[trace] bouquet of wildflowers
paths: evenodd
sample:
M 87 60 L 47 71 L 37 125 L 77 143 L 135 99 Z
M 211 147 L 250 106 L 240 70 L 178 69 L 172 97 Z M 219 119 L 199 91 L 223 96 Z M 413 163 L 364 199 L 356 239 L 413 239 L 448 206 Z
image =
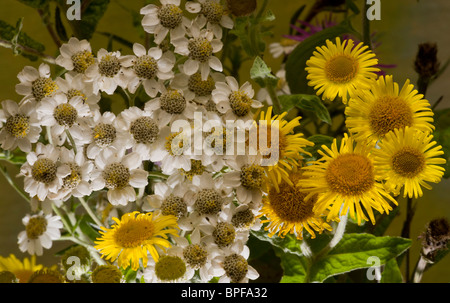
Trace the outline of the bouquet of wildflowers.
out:
M 269 1 L 171 0 L 147 1 L 138 14 L 143 41 L 134 42 L 110 33 L 108 46 L 94 50 L 89 40 L 109 1 L 81 1 L 80 20 L 61 20 L 61 13 L 73 8 L 63 2 L 21 1 L 43 12 L 57 6 L 56 26 L 46 23 L 60 50 L 55 57 L 46 55 L 20 28 L 8 27 L 13 37 L 7 39 L 0 31 L 1 45 L 41 63 L 37 67 L 25 66 L 19 74 L 15 89 L 20 99 L 1 101 L 1 159 L 20 167 L 21 188 L 3 167 L 2 174 L 31 206 L 23 218 L 24 229 L 18 236 L 18 247 L 32 257 L 21 265 L 28 275 L 18 275 L 17 264 L 22 264 L 14 255 L 0 258 L 0 281 L 25 282 L 147 283 L 162 282 L 338 282 L 340 278 L 358 282 L 350 273 L 357 270 L 373 270 L 372 280 L 390 282 L 419 281 L 426 268 L 444 257 L 450 232 L 446 218 L 432 222 L 424 234 L 424 248 L 415 270 L 402 275 L 398 269 L 411 244 L 407 228 L 400 238 L 382 235 L 397 213 L 401 197 L 406 199 L 412 220 L 414 199 L 421 198 L 425 189 L 447 177 L 448 143 L 442 134 L 450 128 L 437 128 L 433 108 L 425 97 L 426 88 L 442 72 L 437 62 L 423 63 L 430 56 L 417 56 L 416 67 L 421 79 L 417 89 L 409 80 L 399 85 L 388 71 L 393 66 L 381 63 L 376 53 L 378 42 L 371 32 L 365 11 L 361 13 L 355 1 L 316 1 L 312 7 L 303 6 L 294 14 L 289 35 L 268 47 L 273 57 L 284 56 L 282 67 L 275 74 L 262 57 L 266 47 L 264 39 L 276 17 L 267 7 Z M 36 257 L 44 254 L 58 240 L 68 244 L 58 255 L 60 262 L 50 269 L 36 264 Z M 360 13 L 365 21 L 362 34 L 355 30 L 349 20 Z M 329 11 L 324 21 L 317 17 L 321 11 Z M 64 26 L 66 21 L 72 26 L 70 36 Z M 250 59 L 251 69 L 242 67 Z M 430 46 L 422 45 L 422 51 L 429 51 Z M 122 45 L 114 50 L 113 42 Z

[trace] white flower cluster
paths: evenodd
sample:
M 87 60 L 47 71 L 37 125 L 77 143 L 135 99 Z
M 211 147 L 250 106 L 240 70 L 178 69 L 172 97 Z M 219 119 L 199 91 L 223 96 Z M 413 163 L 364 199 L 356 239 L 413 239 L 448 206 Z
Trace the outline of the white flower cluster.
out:
M 160 0 L 160 5 L 149 4 L 141 9 L 143 29 L 153 35 L 156 46 L 146 49 L 142 44 L 134 43 L 132 55 L 123 55 L 118 51 L 98 50 L 95 55 L 89 42 L 72 37 L 60 50 L 56 63 L 67 71 L 62 75 L 53 79 L 48 64 L 42 63 L 38 69 L 28 66 L 19 73 L 16 92 L 24 97 L 19 103 L 9 100 L 2 101 L 0 141 L 2 149 L 12 151 L 18 148 L 26 154 L 26 161 L 19 171 L 24 178 L 24 189 L 34 202 L 34 216 L 28 215 L 24 221 L 27 231 L 20 234 L 20 248 L 32 254 L 42 254 L 42 247 L 49 248 L 52 240 L 58 239 L 62 225 L 59 216 L 52 217 L 51 203 L 60 206 L 72 198 L 98 197 L 95 211 L 106 225 L 112 216 L 135 210 L 154 211 L 177 216 L 182 237 L 174 238 L 174 246 L 167 251 L 167 255 L 179 256 L 187 265 L 186 280 L 196 279 L 203 282 L 219 276 L 221 282 L 244 282 L 258 277 L 258 273 L 248 264 L 249 249 L 246 245 L 251 228 L 259 230 L 261 224 L 256 217 L 260 208 L 263 192 L 264 170 L 258 157 L 228 155 L 223 152 L 229 143 L 225 121 L 240 119 L 244 121 L 253 119 L 253 109 L 261 107 L 262 103 L 254 99 L 254 91 L 249 82 L 239 85 L 235 78 L 222 74 L 222 63 L 216 55 L 222 48 L 222 28 L 233 28 L 233 21 L 218 0 L 202 0 L 188 1 L 185 9 L 196 17 L 191 20 L 186 17 L 179 0 Z M 181 120 L 195 123 L 195 113 L 201 113 L 202 123 L 213 119 L 221 125 L 203 133 L 204 152 L 200 155 L 186 152 L 199 147 L 179 141 L 179 133 L 172 131 L 172 123 Z M 101 110 L 99 103 L 103 94 L 111 95 L 119 91 L 128 96 L 130 103 L 120 114 Z M 162 281 L 156 275 L 152 259 L 143 274 L 146 281 Z M 149 96 L 148 102 L 139 107 L 131 103 L 140 88 Z M 39 229 L 39 222 L 43 217 L 47 224 L 47 235 Z M 154 178 L 157 173 L 169 177 L 161 180 Z M 149 177 L 153 188 L 148 196 Z M 34 220 L 33 226 L 27 223 Z

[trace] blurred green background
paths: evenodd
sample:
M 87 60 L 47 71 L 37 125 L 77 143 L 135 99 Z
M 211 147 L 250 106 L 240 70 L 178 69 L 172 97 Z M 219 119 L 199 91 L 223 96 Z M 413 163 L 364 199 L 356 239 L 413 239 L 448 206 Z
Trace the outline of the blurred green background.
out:
M 371 21 L 371 29 L 382 35 L 382 45 L 376 50 L 380 61 L 387 64 L 396 64 L 397 67 L 388 71 L 401 86 L 408 77 L 414 84 L 417 80 L 417 76 L 412 66 L 417 52 L 417 44 L 425 42 L 433 42 L 438 44 L 438 57 L 443 64 L 450 56 L 450 36 L 448 32 L 450 25 L 450 1 L 446 0 L 398 0 L 396 1 L 381 1 L 381 21 Z M 20 252 L 17 246 L 17 234 L 25 228 L 20 221 L 30 210 L 29 205 L 9 186 L 4 177 L 0 175 L 0 256 L 8 256 L 11 252 L 20 258 L 28 256 Z M 420 242 L 417 238 L 430 220 L 444 216 L 450 219 L 450 198 L 449 194 L 450 180 L 443 180 L 430 191 L 426 191 L 423 197 L 418 201 L 416 213 L 412 223 L 411 236 L 413 243 L 411 250 L 411 266 L 414 267 L 420 252 Z M 0 0 L 0 19 L 14 26 L 19 18 L 23 17 L 23 31 L 33 39 L 45 44 L 47 54 L 56 56 L 57 50 L 37 11 L 15 0 Z M 110 32 L 124 37 L 130 41 L 144 43 L 136 28 L 132 26 L 133 19 L 128 10 L 138 11 L 144 4 L 145 0 L 111 0 L 109 7 L 98 25 L 98 31 Z M 0 101 L 7 99 L 19 101 L 21 97 L 15 93 L 15 86 L 18 82 L 17 75 L 26 65 L 39 66 L 40 61 L 32 62 L 21 56 L 14 56 L 11 50 L 0 47 Z M 314 1 L 298 0 L 269 0 L 269 8 L 275 13 L 276 19 L 273 23 L 273 36 L 266 39 L 267 43 L 276 42 L 289 31 L 289 18 L 303 4 L 309 5 Z M 450 68 L 428 89 L 427 98 L 432 105 L 440 96 L 444 97 L 438 108 L 450 108 L 450 94 L 448 90 L 450 83 Z M 423 282 L 450 282 L 450 257 L 448 256 L 442 261 L 424 274 Z M 405 201 L 400 199 L 400 212 L 388 230 L 386 235 L 399 236 L 405 217 Z M 68 244 L 55 242 L 53 247 L 42 256 L 37 258 L 38 262 L 50 266 L 59 260 L 51 255 Z M 91 42 L 94 52 L 107 45 L 108 39 L 104 36 L 95 33 Z M 266 50 L 265 60 L 276 72 L 280 66 L 281 58 L 273 59 Z M 243 65 L 242 80 L 247 80 L 250 65 Z M 116 49 L 122 49 L 124 54 L 131 52 L 118 43 L 112 46 Z M 11 176 L 18 174 L 18 168 L 8 165 Z M 355 28 L 360 29 L 360 20 L 356 19 L 352 22 Z M 364 0 L 355 0 L 360 6 Z M 22 185 L 20 177 L 17 184 Z

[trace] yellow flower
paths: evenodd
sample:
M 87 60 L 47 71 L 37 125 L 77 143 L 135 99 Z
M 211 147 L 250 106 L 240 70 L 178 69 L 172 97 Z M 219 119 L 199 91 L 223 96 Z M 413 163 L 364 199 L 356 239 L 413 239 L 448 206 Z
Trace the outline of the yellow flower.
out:
M 309 192 L 307 199 L 318 193 L 316 205 L 314 210 L 319 213 L 328 211 L 327 220 L 332 219 L 340 215 L 346 215 L 350 210 L 350 216 L 360 224 L 363 219 L 368 221 L 365 211 L 367 213 L 372 223 L 375 224 L 373 208 L 381 213 L 385 212 L 388 213 L 392 209 L 387 200 L 397 204 L 396 200 L 388 193 L 381 183 L 376 181 L 379 174 L 377 167 L 375 167 L 370 153 L 372 145 L 365 143 L 355 143 L 352 138 L 345 134 L 338 149 L 337 139 L 334 139 L 330 149 L 324 144 L 319 152 L 322 156 L 319 160 L 311 162 L 311 164 L 304 167 L 306 179 L 299 183 L 305 190 Z
M 109 229 L 102 227 L 102 237 L 95 241 L 95 248 L 101 252 L 103 257 L 113 262 L 118 258 L 118 265 L 123 268 L 130 266 L 134 270 L 139 269 L 139 261 L 142 259 L 143 268 L 147 266 L 148 258 L 148 252 L 156 262 L 160 258 L 155 246 L 164 250 L 172 245 L 168 240 L 168 235 L 177 235 L 177 218 L 174 216 L 155 215 L 152 213 L 140 213 L 136 211 L 123 215 L 120 220 L 117 218 L 112 218 L 116 223 Z
M 19 281 L 19 283 L 27 283 L 29 279 L 33 273 L 39 270 L 44 269 L 44 266 L 40 264 L 36 264 L 36 256 L 32 254 L 31 259 L 25 258 L 21 262 L 14 254 L 10 254 L 9 257 L 0 257 L 0 271 L 8 271 L 14 274 Z M 56 266 L 53 266 L 52 269 L 56 269 Z
M 294 133 L 294 128 L 300 125 L 299 121 L 302 117 L 297 117 L 288 122 L 284 118 L 287 114 L 287 112 L 272 117 L 272 107 L 269 107 L 266 113 L 261 112 L 258 124 L 258 150 L 266 162 L 264 165 L 266 174 L 266 178 L 278 191 L 278 185 L 283 180 L 292 186 L 293 184 L 289 177 L 289 172 L 298 165 L 298 161 L 302 159 L 301 153 L 311 155 L 303 149 L 307 146 L 313 146 L 314 144 L 303 137 L 303 133 Z M 278 144 L 272 144 L 272 139 L 278 137 Z M 272 134 L 273 130 L 277 133 Z M 267 139 L 265 143 L 264 137 Z
M 306 62 L 307 79 L 309 80 L 308 85 L 314 87 L 318 96 L 322 94 L 322 99 L 328 99 L 332 101 L 338 96 L 342 98 L 343 103 L 347 103 L 348 95 L 355 89 L 368 89 L 373 81 L 378 76 L 374 73 L 380 70 L 374 66 L 378 64 L 378 59 L 375 58 L 375 54 L 371 51 L 367 50 L 368 46 L 363 46 L 362 42 L 354 47 L 354 41 L 350 39 L 346 40 L 342 43 L 338 36 L 335 44 L 329 40 L 326 41 L 326 45 L 319 47 L 313 52 L 313 56 Z
M 303 238 L 303 228 L 311 235 L 311 238 L 315 238 L 315 231 L 320 234 L 325 230 L 332 230 L 331 226 L 325 222 L 320 215 L 316 214 L 313 210 L 315 204 L 317 200 L 317 195 L 312 196 L 310 199 L 306 200 L 307 193 L 302 190 L 297 184 L 305 180 L 301 170 L 295 170 L 289 176 L 293 187 L 284 181 L 279 186 L 279 191 L 273 187 L 268 190 L 268 194 L 263 200 L 263 205 L 258 216 L 267 218 L 260 221 L 263 223 L 269 223 L 265 228 L 269 233 L 269 238 L 276 234 L 283 238 L 287 233 L 295 234 L 296 238 L 302 240 Z
M 370 140 L 375 142 L 381 139 L 389 132 L 395 129 L 400 129 L 407 126 L 416 128 L 425 131 L 430 131 L 434 129 L 433 123 L 433 113 L 427 100 L 415 90 L 413 85 L 407 79 L 401 90 L 399 90 L 399 85 L 393 81 L 393 76 L 381 76 L 372 86 L 370 90 L 357 90 L 355 94 L 350 98 L 348 105 L 345 111 L 346 119 L 346 125 L 356 140 Z
M 392 132 L 389 132 L 379 144 L 379 149 L 374 149 L 374 162 L 380 169 L 380 180 L 384 180 L 388 189 L 392 190 L 395 194 L 399 194 L 401 188 L 404 186 L 404 196 L 419 198 L 423 195 L 422 187 L 430 189 L 432 188 L 427 182 L 439 183 L 446 169 L 437 165 L 446 164 L 445 158 L 437 157 L 444 153 L 440 145 L 436 146 L 436 141 L 430 141 L 434 138 L 431 134 L 406 126 L 403 130 L 396 129 Z

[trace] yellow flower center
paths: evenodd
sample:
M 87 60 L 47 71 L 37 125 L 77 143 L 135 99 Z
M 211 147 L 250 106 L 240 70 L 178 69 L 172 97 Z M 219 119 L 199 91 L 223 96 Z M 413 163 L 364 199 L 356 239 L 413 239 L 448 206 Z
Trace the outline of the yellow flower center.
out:
M 173 4 L 168 4 L 161 7 L 160 7 L 157 14 L 158 18 L 160 21 L 161 25 L 167 28 L 172 29 L 176 28 L 177 26 L 181 24 L 182 20 L 183 11 L 177 6 Z
M 187 179 L 192 180 L 192 178 L 196 175 L 200 175 L 204 173 L 206 169 L 206 167 L 202 165 L 202 164 L 201 160 L 197 160 L 191 159 L 191 170 L 187 171 L 183 170 L 185 169 L 180 169 L 181 173 L 185 175 Z
M 209 40 L 203 37 L 197 37 L 199 38 L 194 38 L 190 40 L 188 44 L 189 56 L 193 59 L 203 63 L 203 62 L 207 62 L 208 60 L 211 56 L 213 52 L 213 48 Z
M 175 216 L 179 218 L 183 216 L 187 213 L 187 205 L 183 199 L 183 198 L 176 196 L 175 196 L 171 194 L 171 195 L 164 200 L 161 206 L 162 214 L 165 215 L 171 215 Z
M 186 101 L 183 95 L 177 90 L 169 89 L 169 90 L 161 95 L 160 100 L 160 108 L 171 114 L 181 114 L 184 110 L 186 107 Z
M 133 136 L 136 142 L 139 143 L 149 144 L 155 141 L 159 133 L 159 129 L 156 123 L 152 118 L 145 116 L 139 118 L 132 122 L 130 128 L 130 132 Z
M 32 82 L 32 95 L 35 97 L 36 101 L 40 101 L 45 97 L 52 96 L 59 88 L 56 83 L 56 82 L 49 78 L 41 77 Z
M 296 184 L 302 178 L 300 173 L 290 174 L 290 178 L 294 186 L 292 186 L 285 182 L 282 182 L 279 186 L 279 192 L 275 188 L 271 188 L 268 195 L 269 202 L 272 209 L 277 216 L 284 221 L 289 222 L 302 222 L 314 216 L 313 208 L 317 200 L 317 195 L 314 196 L 306 201 L 305 200 L 307 193 L 303 192 Z
M 253 102 L 253 101 L 245 92 L 238 90 L 240 91 L 234 91 L 230 94 L 229 98 L 230 106 L 233 112 L 236 116 L 241 117 L 246 116 L 251 110 L 251 106 Z
M 103 172 L 103 177 L 105 181 L 106 187 L 112 189 L 122 189 L 129 185 L 130 174 L 129 169 L 120 163 L 113 163 L 106 166 Z
M 199 269 L 201 267 L 206 264 L 208 253 L 204 246 L 198 245 L 200 244 L 190 244 L 190 245 L 186 247 L 183 251 L 183 257 L 190 266 L 195 269 Z
M 201 74 L 198 72 L 189 77 L 188 82 L 188 86 L 189 90 L 195 93 L 196 95 L 201 96 L 207 96 L 211 94 L 215 87 L 215 82 L 211 75 L 208 75 L 208 76 L 207 80 L 202 80 Z
M 384 96 L 377 99 L 369 114 L 369 122 L 372 129 L 377 136 L 383 136 L 394 129 L 398 128 L 400 129 L 413 124 L 413 113 L 406 101 L 398 97 Z
M 22 138 L 26 137 L 30 129 L 29 118 L 29 117 L 20 114 L 16 114 L 18 115 L 8 117 L 7 122 L 6 120 L 5 128 L 10 134 L 16 138 Z
M 246 229 L 252 226 L 255 221 L 255 217 L 251 210 L 250 209 L 246 209 L 236 212 L 232 217 L 231 222 L 233 226 L 237 229 Z
M 47 220 L 43 217 L 41 216 L 31 217 L 26 227 L 26 233 L 28 238 L 34 240 L 39 238 L 39 236 L 43 235 L 47 229 Z
M 133 68 L 137 76 L 141 78 L 147 79 L 151 79 L 155 77 L 158 70 L 157 63 L 157 62 L 154 58 L 148 55 L 144 55 L 142 56 L 137 58 L 135 63 L 134 64 Z
M 357 74 L 359 65 L 357 61 L 351 57 L 344 55 L 340 55 L 330 59 L 326 62 L 325 69 L 325 73 L 327 78 L 331 81 L 337 83 L 344 83 L 348 82 L 354 78 Z
M 151 221 L 147 220 L 135 220 L 137 219 L 125 222 L 118 227 L 114 235 L 115 242 L 121 247 L 126 248 L 133 248 L 138 247 L 144 244 L 149 239 L 153 236 L 154 232 L 154 225 Z
M 103 76 L 109 77 L 111 78 L 118 74 L 121 68 L 121 64 L 119 60 L 116 56 L 109 54 L 108 54 L 103 57 L 99 63 L 98 67 L 99 69 L 99 73 Z
M 190 148 L 189 144 L 184 144 L 184 142 L 183 142 L 185 138 L 181 131 L 177 133 L 171 134 L 170 136 L 166 137 L 165 149 L 169 152 L 169 154 L 175 156 L 179 155 L 183 155 L 184 152 Z
M 236 283 L 240 282 L 243 278 L 244 279 L 248 271 L 248 263 L 246 259 L 242 256 L 235 253 L 225 257 L 223 264 L 223 267 L 225 271 L 227 276 L 231 279 L 231 282 Z
M 208 21 L 208 22 L 213 23 L 215 24 L 220 23 L 221 19 L 224 14 L 224 10 L 222 5 L 218 2 L 212 1 L 207 1 L 202 4 L 201 13 L 205 16 Z
M 421 172 L 422 172 L 425 166 L 425 158 L 423 154 L 419 151 L 410 147 L 405 146 L 400 150 L 395 153 L 392 157 L 392 167 L 395 173 L 407 178 L 412 178 L 416 176 Z
M 71 170 L 71 173 L 63 179 L 63 188 L 66 189 L 72 189 L 76 188 L 81 181 L 81 168 L 75 163 L 70 163 L 68 164 Z
M 158 261 L 155 266 L 155 273 L 157 277 L 163 281 L 174 281 L 180 278 L 185 274 L 186 270 L 186 266 L 183 260 L 176 256 L 170 256 L 166 255 L 161 257 Z
M 99 123 L 93 129 L 93 135 L 94 141 L 98 146 L 102 147 L 106 147 L 110 145 L 116 138 L 116 130 L 113 126 L 109 124 Z
M 78 73 L 84 73 L 88 67 L 95 63 L 95 61 L 94 57 L 92 53 L 86 50 L 84 50 L 78 52 L 71 57 L 74 66 L 73 70 Z
M 63 277 L 58 271 L 49 269 L 42 269 L 33 273 L 30 278 L 28 282 L 29 283 L 64 283 L 64 279 Z
M 356 154 L 343 154 L 332 160 L 326 171 L 326 180 L 331 190 L 346 196 L 352 196 L 361 194 L 371 189 L 374 185 L 374 177 L 373 166 L 370 160 L 364 156 Z
M 220 194 L 216 191 L 212 189 L 202 189 L 198 194 L 197 198 L 194 204 L 195 209 L 201 214 L 214 215 L 218 213 L 221 209 L 223 203 L 223 199 Z
M 236 233 L 234 228 L 231 224 L 224 222 L 219 222 L 214 230 L 212 234 L 215 243 L 221 248 L 228 246 L 233 243 L 234 239 L 235 239 Z
M 120 283 L 122 277 L 122 273 L 121 272 L 116 266 L 110 265 L 101 265 L 96 268 L 92 273 L 91 278 L 93 283 Z
M 47 158 L 40 158 L 33 164 L 31 172 L 32 176 L 35 181 L 40 182 L 47 184 L 51 183 L 56 177 L 57 165 L 51 160 Z
M 71 127 L 75 122 L 77 118 L 78 114 L 77 110 L 70 104 L 68 103 L 64 103 L 55 107 L 53 115 L 58 124 L 62 125 L 63 126 Z
M 240 178 L 242 186 L 248 189 L 259 189 L 261 188 L 264 176 L 264 168 L 259 165 L 244 165 L 241 169 Z
M 79 90 L 74 89 L 70 89 L 66 94 L 67 98 L 67 100 L 69 100 L 74 97 L 78 96 L 82 97 L 83 102 L 85 102 L 87 99 L 86 95 Z

